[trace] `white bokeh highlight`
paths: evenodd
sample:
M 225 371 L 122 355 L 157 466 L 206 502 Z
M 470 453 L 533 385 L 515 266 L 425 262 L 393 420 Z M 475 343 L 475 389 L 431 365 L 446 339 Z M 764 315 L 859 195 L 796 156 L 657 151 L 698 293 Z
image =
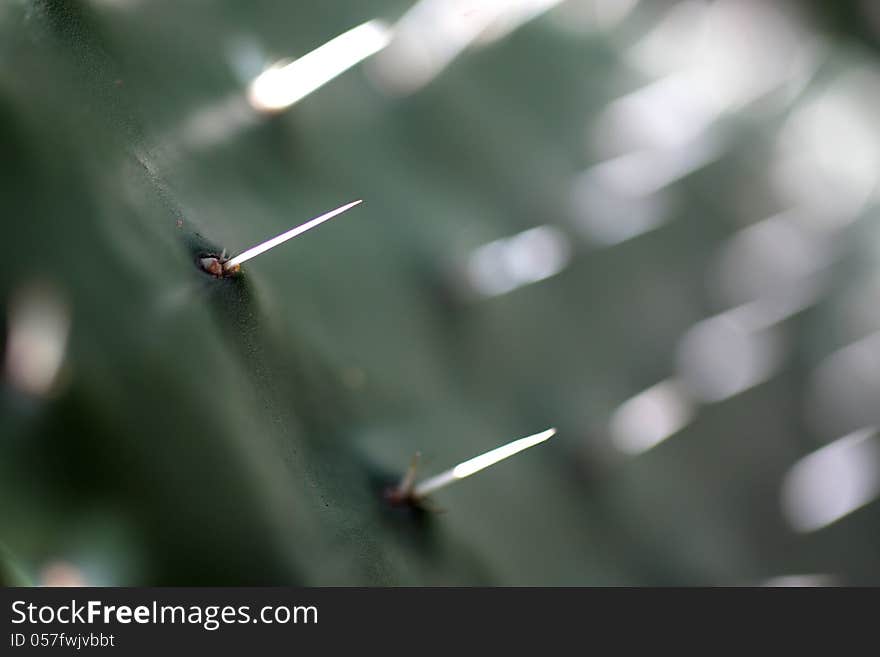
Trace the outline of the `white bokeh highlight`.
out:
M 809 454 L 794 464 L 784 479 L 781 496 L 782 510 L 787 521 L 794 530 L 803 533 L 817 531 L 852 513 L 875 499 L 880 493 L 880 445 L 874 428 L 865 428 L 847 435 Z

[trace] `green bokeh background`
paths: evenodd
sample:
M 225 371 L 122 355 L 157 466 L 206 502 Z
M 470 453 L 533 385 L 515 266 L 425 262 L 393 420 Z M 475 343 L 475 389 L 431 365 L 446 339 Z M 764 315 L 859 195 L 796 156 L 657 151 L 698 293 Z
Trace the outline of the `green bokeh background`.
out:
M 622 63 L 616 40 L 604 34 L 568 35 L 543 16 L 490 47 L 467 52 L 427 87 L 406 98 L 385 97 L 357 67 L 281 114 L 201 149 L 186 143 L 188 119 L 242 92 L 233 56 L 256 42 L 269 58 L 299 56 L 365 19 L 400 17 L 406 2 L 5 2 L 0 7 L 0 191 L 4 231 L 0 297 L 4 308 L 19 286 L 40 280 L 60 291 L 72 311 L 71 339 L 57 392 L 46 400 L 28 399 L 6 387 L 0 397 L 0 534 L 6 581 L 36 582 L 45 562 L 74 563 L 96 584 L 522 585 L 747 584 L 788 573 L 831 573 L 847 583 L 880 582 L 880 509 L 872 504 L 819 533 L 798 536 L 779 512 L 779 486 L 791 463 L 821 444 L 801 422 L 807 372 L 837 345 L 831 326 L 834 295 L 791 320 L 795 355 L 770 381 L 702 411 L 679 435 L 635 459 L 624 458 L 609 447 L 603 423 L 623 400 L 670 375 L 681 333 L 719 308 L 707 290 L 706 273 L 721 243 L 735 231 L 743 202 L 769 216 L 773 204 L 755 191 L 755 168 L 779 120 L 730 119 L 731 142 L 721 159 L 679 183 L 685 202 L 669 225 L 608 250 L 577 243 L 571 266 L 552 279 L 488 300 L 463 296 L 452 272 L 473 248 L 543 223 L 564 226 L 569 219 L 567 180 L 595 160 L 584 144 L 585 125 L 613 98 L 644 83 Z M 421 450 L 426 474 L 549 425 L 560 428 L 555 440 L 435 496 L 444 513 L 419 516 L 386 508 L 378 492 Z M 234 252 L 356 197 L 366 202 L 347 215 L 246 265 L 240 279 L 214 281 L 195 269 L 192 256 L 206 243 Z M 828 66 L 855 56 L 874 66 L 872 51 L 840 11 L 832 20 L 817 11 L 814 24 L 837 46 Z M 855 230 L 840 266 L 842 279 L 869 266 L 874 227 L 868 220 Z

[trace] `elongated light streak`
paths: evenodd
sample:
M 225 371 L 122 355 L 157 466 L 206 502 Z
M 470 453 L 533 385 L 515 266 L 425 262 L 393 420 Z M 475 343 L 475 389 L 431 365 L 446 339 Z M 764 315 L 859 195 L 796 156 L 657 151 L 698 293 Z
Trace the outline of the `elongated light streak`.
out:
M 308 95 L 361 61 L 383 49 L 391 40 L 391 30 L 384 22 L 372 20 L 341 34 L 314 50 L 286 65 L 276 65 L 266 70 L 254 79 L 248 90 L 248 100 L 255 110 L 268 112 L 276 112 L 285 109 Z
M 516 440 L 459 464 L 451 469 L 427 479 L 415 486 L 412 496 L 417 499 L 422 498 L 454 482 L 472 475 L 520 452 L 543 442 L 556 434 L 556 428 L 551 428 L 540 433 Z
M 224 268 L 228 270 L 273 248 L 327 221 L 332 218 L 345 212 L 353 207 L 362 203 L 362 200 L 357 200 L 352 202 L 310 220 L 303 224 L 264 242 L 254 246 L 226 262 Z

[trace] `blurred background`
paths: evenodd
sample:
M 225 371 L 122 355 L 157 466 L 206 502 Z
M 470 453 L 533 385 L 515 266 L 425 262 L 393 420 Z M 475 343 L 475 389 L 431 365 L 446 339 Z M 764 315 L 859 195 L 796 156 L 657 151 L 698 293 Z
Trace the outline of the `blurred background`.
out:
M 880 257 L 877 204 L 880 169 L 880 6 L 871 0 L 796 2 L 745 0 L 413 0 L 319 2 L 120 0 L 5 0 L 0 6 L 0 200 L 4 217 L 0 405 L 0 575 L 4 584 L 611 585 L 849 585 L 880 584 Z M 436 513 L 389 508 L 380 494 L 422 452 L 421 477 L 548 426 L 560 430 L 553 440 L 435 494 Z M 214 280 L 195 266 L 201 253 L 237 252 L 343 203 L 363 198 L 363 206 L 245 264 L 239 278 Z

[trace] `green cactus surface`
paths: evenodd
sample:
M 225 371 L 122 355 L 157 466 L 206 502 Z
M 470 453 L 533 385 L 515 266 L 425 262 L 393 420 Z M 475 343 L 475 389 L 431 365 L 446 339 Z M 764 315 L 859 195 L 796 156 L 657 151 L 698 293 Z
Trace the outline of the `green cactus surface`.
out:
M 766 165 L 785 119 L 811 92 L 853 68 L 877 66 L 869 47 L 835 35 L 806 85 L 728 112 L 714 124 L 720 147 L 710 161 L 675 182 L 670 221 L 613 247 L 591 243 L 572 219 L 569 181 L 601 159 L 586 130 L 610 103 L 650 81 L 627 60 L 628 46 L 656 22 L 659 6 L 640 6 L 613 30 L 584 33 L 565 28 L 567 2 L 497 40 L 465 51 L 423 89 L 402 96 L 383 92 L 371 76 L 370 62 L 355 66 L 282 113 L 259 114 L 245 102 L 246 82 L 274 60 L 299 57 L 354 26 L 376 18 L 392 23 L 410 7 L 407 2 L 231 2 L 6 0 L 0 4 L 0 198 L 3 220 L 0 308 L 6 318 L 35 297 L 69 325 L 62 362 L 50 388 L 34 393 L 4 380 L 0 389 L 0 577 L 4 584 L 39 584 L 52 564 L 70 564 L 87 583 L 102 585 L 584 585 L 749 584 L 792 573 L 827 573 L 849 582 L 878 582 L 878 506 L 868 505 L 822 531 L 793 532 L 779 504 L 783 480 L 797 460 L 856 426 L 817 432 L 804 420 L 811 375 L 826 356 L 856 337 L 846 333 L 839 309 L 854 282 L 873 280 L 877 233 L 873 204 L 835 242 L 836 255 L 820 300 L 784 321 L 785 359 L 764 381 L 728 398 L 705 405 L 674 437 L 635 457 L 619 453 L 609 441 L 607 423 L 621 403 L 677 371 L 677 345 L 693 325 L 726 309 L 712 288 L 719 254 L 737 230 L 783 209 L 772 194 Z M 567 265 L 555 275 L 504 294 L 482 296 L 466 284 L 467 261 L 475 248 L 546 225 L 566 236 Z M 554 426 L 554 439 L 433 495 L 427 508 L 393 507 L 383 496 L 420 452 L 419 476 L 429 476 L 491 448 Z M 213 278 L 197 265 L 204 254 L 235 253 L 355 198 L 363 205 L 243 265 L 236 276 Z M 12 344 L 13 319 L 8 319 L 0 344 Z

